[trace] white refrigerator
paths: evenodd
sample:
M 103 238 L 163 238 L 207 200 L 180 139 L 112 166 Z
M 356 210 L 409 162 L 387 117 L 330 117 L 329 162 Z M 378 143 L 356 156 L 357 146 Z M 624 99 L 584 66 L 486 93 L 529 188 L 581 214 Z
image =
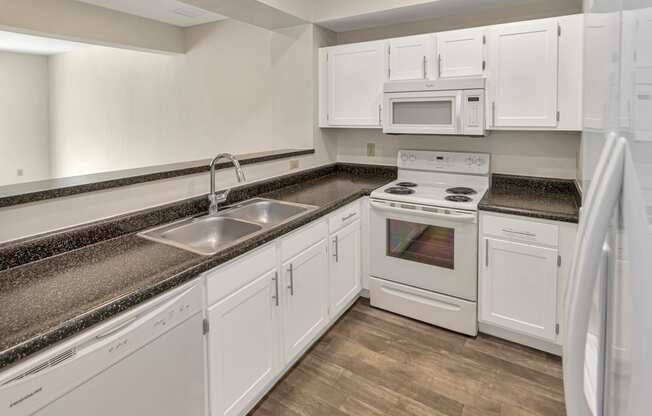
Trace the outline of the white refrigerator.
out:
M 566 338 L 564 344 L 563 359 L 566 406 L 568 416 L 652 416 L 652 0 L 584 0 L 584 102 L 580 177 L 583 193 L 583 204 L 571 274 L 565 296 Z

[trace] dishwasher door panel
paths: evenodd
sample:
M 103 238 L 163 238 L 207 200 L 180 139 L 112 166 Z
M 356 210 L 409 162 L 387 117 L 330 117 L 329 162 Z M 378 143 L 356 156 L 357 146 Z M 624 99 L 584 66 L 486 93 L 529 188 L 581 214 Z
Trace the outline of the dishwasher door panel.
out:
M 202 334 L 202 314 L 196 314 L 191 318 L 95 376 L 71 392 L 65 395 L 34 414 L 40 416 L 141 416 L 145 415 L 168 416 L 203 416 L 205 412 L 205 383 L 204 344 Z

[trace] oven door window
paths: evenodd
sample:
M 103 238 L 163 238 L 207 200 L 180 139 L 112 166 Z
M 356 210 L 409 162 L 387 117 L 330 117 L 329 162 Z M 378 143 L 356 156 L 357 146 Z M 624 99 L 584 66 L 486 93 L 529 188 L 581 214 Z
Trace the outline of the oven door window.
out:
M 425 100 L 421 101 L 394 101 L 392 104 L 392 120 L 394 125 L 410 125 L 449 126 L 453 124 L 453 102 L 450 100 L 436 100 L 430 101 Z
M 454 270 L 454 243 L 455 229 L 392 219 L 387 219 L 387 255 L 393 257 Z

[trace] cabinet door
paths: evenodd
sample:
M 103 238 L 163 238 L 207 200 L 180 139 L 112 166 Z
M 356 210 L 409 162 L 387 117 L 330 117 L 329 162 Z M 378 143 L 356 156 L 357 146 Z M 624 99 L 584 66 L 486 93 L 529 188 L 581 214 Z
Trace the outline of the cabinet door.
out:
M 270 271 L 207 310 L 210 324 L 209 343 L 211 415 L 239 415 L 277 375 L 281 368 L 279 364 L 279 335 L 280 331 L 277 295 L 278 275 L 276 271 Z
M 322 241 L 304 251 L 284 264 L 282 269 L 285 295 L 284 310 L 284 349 L 286 364 L 293 360 L 307 346 L 314 340 L 319 333 L 328 323 L 328 269 L 326 240 Z
M 389 80 L 408 80 L 427 79 L 431 74 L 430 67 L 434 53 L 434 35 L 421 35 L 392 39 L 390 39 L 388 48 L 389 56 Z
M 438 69 L 440 78 L 472 76 L 481 76 L 484 72 L 484 46 L 485 28 L 475 28 L 473 29 L 452 31 L 439 33 L 437 35 Z
M 558 26 L 556 19 L 546 19 L 536 21 L 493 26 L 490 30 L 489 47 L 489 86 L 491 105 L 488 106 L 490 126 L 495 128 L 506 127 L 555 127 L 557 123 Z
M 352 300 L 358 296 L 361 286 L 361 242 L 360 221 L 358 220 L 331 236 L 331 251 L 329 289 L 330 287 L 330 311 L 331 317 L 342 311 L 348 304 Z
M 385 42 L 369 42 L 364 44 L 345 45 L 329 48 L 327 53 L 328 71 L 328 107 L 327 122 L 329 126 L 356 127 L 380 127 L 381 107 L 383 84 L 386 78 L 386 55 Z
M 480 285 L 481 297 L 479 301 L 482 321 L 494 324 L 524 334 L 551 341 L 556 339 L 556 327 L 558 254 L 557 250 L 488 238 L 483 241 L 485 251 L 482 257 L 483 263 L 480 268 Z

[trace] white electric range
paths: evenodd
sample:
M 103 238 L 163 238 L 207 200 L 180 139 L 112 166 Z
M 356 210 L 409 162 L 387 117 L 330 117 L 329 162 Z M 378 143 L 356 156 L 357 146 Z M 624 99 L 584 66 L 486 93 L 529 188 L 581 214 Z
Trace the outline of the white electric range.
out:
M 489 186 L 490 155 L 486 154 L 407 150 L 398 152 L 398 180 L 374 191 L 371 195 L 371 236 L 370 299 L 373 306 L 377 307 L 470 335 L 477 335 L 477 273 L 478 205 Z

